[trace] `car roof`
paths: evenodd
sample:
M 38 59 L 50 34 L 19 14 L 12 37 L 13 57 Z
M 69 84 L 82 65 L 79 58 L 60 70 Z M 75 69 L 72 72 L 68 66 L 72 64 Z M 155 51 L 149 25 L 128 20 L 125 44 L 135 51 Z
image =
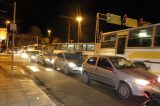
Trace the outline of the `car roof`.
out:
M 92 55 L 88 57 L 98 57 L 111 58 L 125 58 L 121 56 L 117 56 L 105 55 Z

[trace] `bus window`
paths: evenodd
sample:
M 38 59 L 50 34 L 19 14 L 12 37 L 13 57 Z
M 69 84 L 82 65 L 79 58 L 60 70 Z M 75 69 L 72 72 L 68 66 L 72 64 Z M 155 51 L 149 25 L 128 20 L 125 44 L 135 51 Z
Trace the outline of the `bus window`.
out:
M 87 44 L 86 47 L 87 47 L 87 51 L 95 50 L 94 49 L 94 45 L 92 44 Z
M 75 51 L 82 51 L 82 46 L 84 45 L 80 44 L 75 44 Z
M 128 47 L 150 47 L 151 45 L 153 31 L 153 27 L 147 27 L 149 28 L 145 28 L 133 30 L 130 31 L 128 41 Z
M 68 45 L 66 44 L 61 44 L 61 48 L 58 49 L 62 50 L 67 50 Z
M 73 44 L 68 44 L 68 50 L 68 51 L 73 52 L 75 49 L 75 45 Z M 65 49 L 66 51 L 67 49 L 67 48 Z
M 160 46 L 160 26 L 157 26 L 156 28 L 156 32 L 154 40 L 154 46 Z
M 101 48 L 114 47 L 115 47 L 116 38 L 116 34 L 110 34 L 112 35 L 107 35 L 102 38 L 101 47 Z

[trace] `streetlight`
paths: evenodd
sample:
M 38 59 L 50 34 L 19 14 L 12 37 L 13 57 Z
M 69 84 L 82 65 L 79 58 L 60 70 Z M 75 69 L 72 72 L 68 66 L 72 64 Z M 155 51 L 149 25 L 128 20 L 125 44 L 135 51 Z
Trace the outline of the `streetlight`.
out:
M 48 34 L 48 36 L 49 38 L 51 34 L 51 30 L 49 29 L 47 30 Z
M 6 53 L 8 53 L 8 45 L 9 41 L 8 30 L 7 25 L 11 23 L 10 22 L 8 19 L 6 22 L 6 45 L 7 45 L 6 49 Z
M 81 21 L 83 20 L 81 16 L 77 16 L 76 20 L 78 21 L 78 44 L 79 42 L 79 38 L 81 34 Z

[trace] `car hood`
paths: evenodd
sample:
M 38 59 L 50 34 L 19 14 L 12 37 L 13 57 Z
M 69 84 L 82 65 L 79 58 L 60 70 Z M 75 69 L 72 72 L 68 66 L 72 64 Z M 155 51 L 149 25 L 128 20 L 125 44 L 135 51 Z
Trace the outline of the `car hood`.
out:
M 132 77 L 144 79 L 150 80 L 157 79 L 157 76 L 141 68 L 134 68 L 132 69 L 121 69 L 122 72 Z

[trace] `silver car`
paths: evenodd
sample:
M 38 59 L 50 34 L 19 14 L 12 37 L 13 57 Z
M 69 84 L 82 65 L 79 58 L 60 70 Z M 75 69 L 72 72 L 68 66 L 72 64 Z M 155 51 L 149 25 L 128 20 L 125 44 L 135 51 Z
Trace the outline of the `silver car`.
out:
M 52 66 L 54 62 L 55 57 L 56 59 L 56 54 L 55 54 L 52 52 L 44 52 L 40 54 L 37 56 L 37 62 L 45 66 Z
M 53 64 L 53 67 L 55 70 L 59 68 L 59 69 L 64 70 L 65 75 L 66 74 L 73 73 L 80 73 L 82 70 L 81 66 L 83 61 L 83 58 L 79 55 L 75 53 L 69 52 L 61 52 L 63 53 L 58 53 Z
M 144 91 L 153 92 L 160 92 L 160 77 L 157 76 L 149 72 L 142 68 L 139 68 L 134 64 L 130 61 L 122 57 L 112 56 L 93 56 L 89 57 L 83 62 L 82 67 L 83 71 L 82 72 L 82 78 L 85 83 L 89 83 L 92 80 L 96 80 L 109 85 L 113 87 L 118 93 L 121 98 L 123 99 L 127 99 L 133 95 L 142 96 L 144 96 Z

